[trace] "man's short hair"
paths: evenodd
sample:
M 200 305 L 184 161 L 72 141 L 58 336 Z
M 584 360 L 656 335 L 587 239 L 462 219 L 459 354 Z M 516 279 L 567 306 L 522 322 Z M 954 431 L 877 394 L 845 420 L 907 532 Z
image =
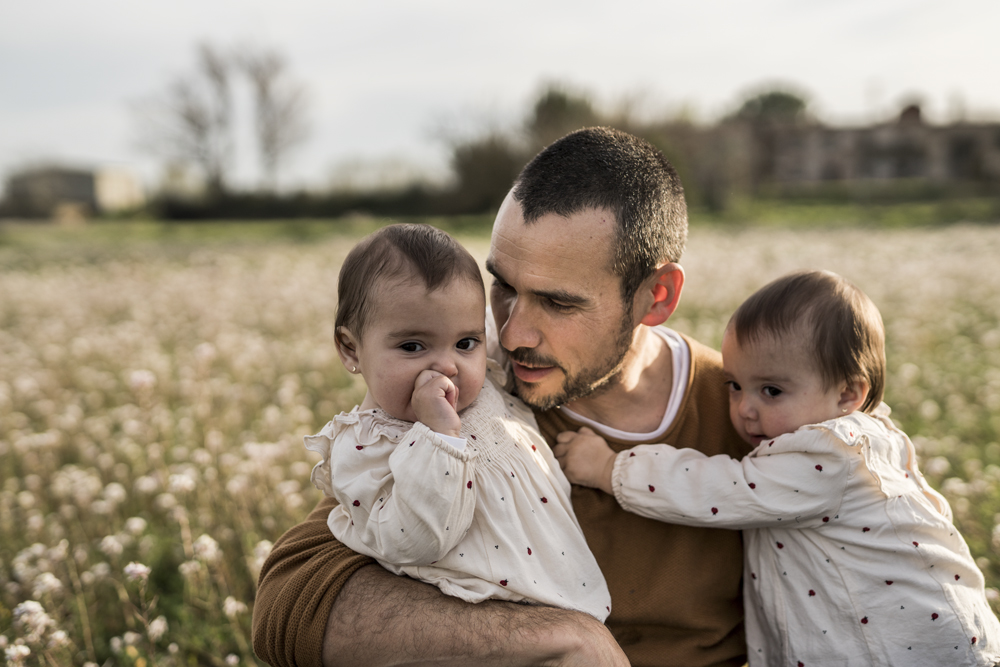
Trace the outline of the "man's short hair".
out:
M 468 251 L 448 234 L 429 225 L 402 223 L 384 227 L 366 236 L 353 247 L 342 264 L 338 284 L 338 301 L 335 330 L 345 325 L 358 338 L 362 337 L 376 307 L 377 296 L 387 280 L 420 279 L 428 291 L 433 291 L 457 278 L 467 280 L 483 289 L 483 280 L 478 264 Z
M 885 335 L 884 326 L 878 309 L 866 294 L 841 276 L 829 271 L 803 271 L 784 276 L 763 287 L 742 303 L 732 316 L 728 326 L 739 344 L 752 343 L 763 337 L 787 334 L 803 327 L 812 334 L 813 355 L 816 366 L 828 387 L 842 381 L 850 382 L 862 379 L 869 384 L 869 393 L 861 409 L 869 413 L 882 402 L 885 385 L 886 367 L 884 347 Z
M 555 214 L 567 217 L 586 209 L 599 208 L 608 209 L 615 217 L 616 227 L 611 270 L 620 278 L 623 301 L 628 305 L 644 280 L 649 277 L 659 263 L 680 261 L 687 235 L 687 211 L 681 182 L 674 168 L 661 152 L 646 141 L 624 132 L 606 127 L 592 127 L 579 130 L 563 137 L 547 147 L 525 166 L 515 183 L 512 196 L 521 206 L 525 222 L 530 224 L 546 214 Z

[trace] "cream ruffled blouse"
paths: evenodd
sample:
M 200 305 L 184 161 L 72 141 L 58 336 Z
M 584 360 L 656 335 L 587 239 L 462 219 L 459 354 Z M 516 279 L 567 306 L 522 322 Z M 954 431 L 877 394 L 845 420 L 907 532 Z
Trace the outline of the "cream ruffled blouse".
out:
M 423 424 L 397 420 L 380 409 L 340 413 L 316 435 L 305 437 L 306 447 L 323 457 L 311 473 L 314 485 L 339 501 L 327 521 L 335 537 L 354 550 L 377 559 L 386 569 L 436 585 L 447 594 L 472 602 L 493 599 L 538 603 L 586 612 L 603 621 L 610 612 L 610 594 L 571 508 L 569 484 L 539 430 L 530 409 L 503 390 L 504 372 L 490 361 L 488 377 L 477 399 L 461 413 L 465 449 L 460 451 Z

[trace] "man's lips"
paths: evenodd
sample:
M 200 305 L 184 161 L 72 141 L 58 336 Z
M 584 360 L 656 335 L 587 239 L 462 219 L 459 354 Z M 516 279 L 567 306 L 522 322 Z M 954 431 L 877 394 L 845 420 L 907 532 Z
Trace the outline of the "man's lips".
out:
M 552 366 L 538 367 L 530 367 L 512 360 L 512 370 L 517 378 L 524 382 L 539 382 L 549 374 L 554 371 L 556 367 Z

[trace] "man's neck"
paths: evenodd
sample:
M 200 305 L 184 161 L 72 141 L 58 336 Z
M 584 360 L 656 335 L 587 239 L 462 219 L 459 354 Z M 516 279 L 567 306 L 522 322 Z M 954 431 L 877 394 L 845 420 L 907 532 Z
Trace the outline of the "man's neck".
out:
M 569 403 L 565 407 L 580 415 L 612 428 L 627 432 L 642 433 L 654 431 L 660 426 L 671 396 L 673 381 L 673 362 L 671 350 L 662 337 L 646 326 L 641 326 L 637 329 L 632 345 L 619 374 L 607 385 L 591 395 Z

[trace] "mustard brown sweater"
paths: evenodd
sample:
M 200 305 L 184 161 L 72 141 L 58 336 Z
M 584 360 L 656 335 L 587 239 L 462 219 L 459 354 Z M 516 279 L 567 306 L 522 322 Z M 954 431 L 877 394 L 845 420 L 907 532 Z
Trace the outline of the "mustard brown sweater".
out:
M 739 532 L 671 525 L 625 512 L 612 496 L 595 489 L 573 486 L 572 504 L 591 548 L 607 580 L 614 604 L 607 624 L 634 667 L 702 667 L 741 666 L 746 662 L 741 590 L 742 546 Z M 354 571 L 375 561 L 351 551 L 334 539 L 325 521 L 335 501 L 325 497 L 302 523 L 290 529 L 277 541 L 262 570 L 253 613 L 253 644 L 258 656 L 274 667 L 320 666 L 325 627 L 337 593 Z M 692 354 L 688 387 L 675 420 L 660 442 L 697 449 L 709 455 L 722 454 L 740 458 L 751 449 L 734 432 L 728 416 L 728 400 L 718 352 L 685 337 Z M 577 429 L 580 425 L 556 409 L 536 414 L 541 432 L 551 445 L 560 431 Z M 613 449 L 621 451 L 637 444 L 607 440 Z

